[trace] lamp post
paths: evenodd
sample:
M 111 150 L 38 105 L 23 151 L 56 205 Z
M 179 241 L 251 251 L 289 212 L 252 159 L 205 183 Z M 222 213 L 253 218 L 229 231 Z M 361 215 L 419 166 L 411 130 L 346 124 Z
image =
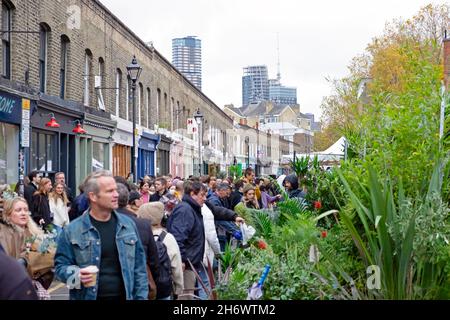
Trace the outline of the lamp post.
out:
M 201 138 L 202 140 L 202 125 L 203 119 L 204 117 L 199 108 L 198 108 L 196 112 L 194 114 L 194 118 L 198 126 L 198 133 L 199 135 L 198 140 L 199 160 L 199 175 L 202 176 L 203 170 L 202 152 L 201 148 L 202 144 Z
M 249 136 L 246 136 L 245 139 L 245 141 L 247 145 L 247 168 L 250 167 L 249 152 Z
M 142 69 L 137 62 L 136 58 L 137 57 L 133 56 L 132 62 L 126 67 L 129 78 L 131 81 L 133 109 L 133 142 L 131 160 L 131 164 L 132 180 L 135 184 L 136 180 L 136 141 L 136 106 L 135 99 L 136 83 L 141 73 Z

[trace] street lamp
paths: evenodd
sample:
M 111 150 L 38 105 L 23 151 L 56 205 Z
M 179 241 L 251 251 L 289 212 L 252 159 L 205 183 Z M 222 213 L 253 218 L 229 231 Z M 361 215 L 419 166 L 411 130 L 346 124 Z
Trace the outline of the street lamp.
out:
M 245 139 L 245 141 L 247 145 L 247 168 L 250 167 L 249 152 L 249 136 L 246 136 Z
M 134 55 L 131 63 L 126 67 L 129 78 L 132 84 L 132 90 L 133 96 L 132 94 L 133 108 L 133 142 L 132 151 L 131 164 L 132 180 L 135 184 L 137 175 L 136 174 L 136 106 L 135 99 L 136 83 L 141 73 L 142 69 L 137 62 L 135 55 Z
M 199 137 L 198 141 L 199 155 L 199 163 L 200 161 L 199 168 L 199 175 L 202 176 L 202 166 L 203 168 L 202 153 L 201 149 L 202 141 L 201 142 L 202 134 L 202 125 L 203 119 L 204 117 L 199 108 L 198 108 L 196 112 L 194 114 L 194 118 L 198 126 L 198 131 Z

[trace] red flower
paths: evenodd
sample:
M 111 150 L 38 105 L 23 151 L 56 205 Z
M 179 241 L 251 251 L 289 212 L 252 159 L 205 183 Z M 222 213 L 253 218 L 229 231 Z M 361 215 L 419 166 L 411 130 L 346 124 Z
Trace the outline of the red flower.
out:
M 321 232 L 321 237 L 323 238 L 327 237 L 327 231 L 325 230 Z
M 314 208 L 318 210 L 322 208 L 322 205 L 320 201 L 315 201 L 314 204 Z
M 265 249 L 267 248 L 267 244 L 262 240 L 258 240 L 257 243 L 258 248 L 261 249 Z

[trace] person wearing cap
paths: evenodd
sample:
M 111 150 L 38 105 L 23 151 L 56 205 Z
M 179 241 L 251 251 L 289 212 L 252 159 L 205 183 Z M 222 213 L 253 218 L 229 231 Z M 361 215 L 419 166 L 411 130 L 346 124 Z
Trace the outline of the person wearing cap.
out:
M 127 208 L 131 211 L 136 215 L 139 208 L 143 203 L 143 201 L 139 192 L 135 191 L 130 191 L 129 194 L 128 204 Z
M 239 231 L 239 229 L 235 223 L 231 221 L 224 220 L 220 220 L 216 219 L 218 220 L 214 220 L 218 239 L 219 241 L 221 251 L 224 251 L 226 244 L 230 241 L 232 233 Z M 217 185 L 216 191 L 208 200 L 208 202 L 216 207 L 228 208 L 226 207 L 229 206 L 227 197 L 229 188 L 228 184 L 224 183 L 220 183 L 222 184 Z
M 224 183 L 222 183 L 218 185 L 217 184 L 215 192 L 212 193 L 210 197 L 207 198 L 210 202 L 217 206 L 222 207 L 227 207 L 227 194 L 229 186 Z
M 154 236 L 160 236 L 163 231 L 166 231 L 166 235 L 162 241 L 167 249 L 167 253 L 169 257 L 171 265 L 173 288 L 173 295 L 181 295 L 183 291 L 183 274 L 181 254 L 176 240 L 172 234 L 162 227 L 161 222 L 164 216 L 164 205 L 160 202 L 151 202 L 141 206 L 138 211 L 138 217 L 145 220 L 150 221 L 152 230 Z

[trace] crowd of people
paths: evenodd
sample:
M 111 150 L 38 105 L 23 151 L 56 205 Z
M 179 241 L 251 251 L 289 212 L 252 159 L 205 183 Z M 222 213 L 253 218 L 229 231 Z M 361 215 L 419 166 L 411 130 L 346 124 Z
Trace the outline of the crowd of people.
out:
M 66 184 L 64 172 L 56 173 L 54 182 L 35 171 L 29 174 L 23 197 L 16 196 L 2 202 L 0 194 L 0 205 L 3 209 L 0 218 L 0 299 L 44 299 L 49 297 L 47 291 L 53 279 L 66 283 L 70 289 L 70 298 L 79 300 L 194 299 L 209 299 L 211 294 L 210 276 L 215 274 L 220 256 L 232 240 L 237 245 L 242 238 L 240 224 L 252 224 L 252 217 L 248 209 L 271 209 L 283 200 L 270 178 L 256 178 L 253 168 L 247 168 L 243 177 L 220 179 L 213 176 L 191 177 L 184 179 L 170 175 L 158 177 L 148 176 L 142 177 L 139 184 L 135 184 L 119 176 L 114 176 L 108 171 L 92 172 L 79 187 L 79 194 L 75 197 Z M 52 264 L 45 272 L 31 273 L 26 239 L 51 232 L 55 239 L 56 247 L 52 257 Z M 282 182 L 289 197 L 305 198 L 305 192 L 298 189 L 298 177 L 289 174 Z M 15 263 L 20 266 L 14 277 L 5 277 L 2 270 L 8 270 Z

